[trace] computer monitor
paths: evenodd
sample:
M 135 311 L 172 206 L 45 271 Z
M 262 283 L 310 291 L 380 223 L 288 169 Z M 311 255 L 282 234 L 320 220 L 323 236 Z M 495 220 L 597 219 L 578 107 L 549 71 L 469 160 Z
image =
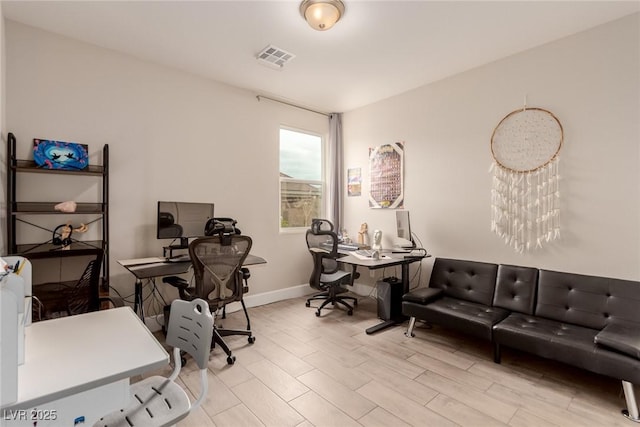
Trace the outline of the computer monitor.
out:
M 397 237 L 402 240 L 398 245 L 403 248 L 412 249 L 416 247 L 411 231 L 409 215 L 409 211 L 405 210 L 397 210 L 396 215 Z
M 188 238 L 201 237 L 205 235 L 205 227 L 208 221 L 214 217 L 214 203 L 202 203 L 180 202 L 159 201 L 157 212 L 157 239 L 180 239 L 180 247 L 188 247 Z

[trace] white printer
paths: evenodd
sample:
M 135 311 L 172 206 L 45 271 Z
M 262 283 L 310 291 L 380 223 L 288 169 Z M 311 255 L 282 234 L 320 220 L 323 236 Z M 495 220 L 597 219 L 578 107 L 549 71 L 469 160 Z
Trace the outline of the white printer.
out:
M 0 382 L 1 386 L 0 395 L 0 407 L 17 400 L 17 389 L 18 365 L 23 364 L 25 359 L 25 328 L 31 324 L 32 290 L 32 270 L 31 264 L 26 258 L 17 256 L 0 257 Z

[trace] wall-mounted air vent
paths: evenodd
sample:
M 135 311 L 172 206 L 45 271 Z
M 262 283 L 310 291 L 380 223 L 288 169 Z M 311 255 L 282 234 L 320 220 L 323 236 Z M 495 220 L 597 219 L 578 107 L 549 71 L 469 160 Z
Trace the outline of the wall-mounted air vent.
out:
M 293 54 L 285 51 L 272 45 L 269 45 L 258 54 L 257 57 L 258 61 L 267 66 L 277 69 L 282 69 L 286 63 L 292 60 L 296 56 Z

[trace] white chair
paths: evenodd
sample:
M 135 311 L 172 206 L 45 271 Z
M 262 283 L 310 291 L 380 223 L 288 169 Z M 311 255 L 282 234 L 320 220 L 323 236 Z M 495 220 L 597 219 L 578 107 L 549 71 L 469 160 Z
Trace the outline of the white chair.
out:
M 128 407 L 111 413 L 95 423 L 93 427 L 128 427 L 137 426 L 144 427 L 173 425 L 188 415 L 190 411 L 198 407 L 206 396 L 208 391 L 207 370 L 212 338 L 214 321 L 207 302 L 201 299 L 197 299 L 190 301 L 174 300 L 171 305 L 170 316 L 166 339 L 166 343 L 173 348 L 174 369 L 170 377 L 153 376 L 131 385 L 131 401 Z M 186 393 L 175 381 L 182 367 L 181 351 L 190 354 L 198 364 L 201 376 L 201 393 L 192 405 Z

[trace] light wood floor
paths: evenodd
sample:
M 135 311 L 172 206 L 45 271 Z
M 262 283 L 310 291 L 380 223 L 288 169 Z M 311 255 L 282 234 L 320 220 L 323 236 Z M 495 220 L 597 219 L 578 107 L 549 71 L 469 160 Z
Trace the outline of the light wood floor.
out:
M 567 366 L 504 348 L 502 365 L 493 364 L 490 344 L 434 326 L 433 330 L 419 324 L 415 338 L 405 338 L 406 323 L 368 336 L 364 329 L 377 323 L 374 300 L 363 296 L 352 317 L 340 308 L 323 310 L 322 317 L 316 317 L 314 308 L 305 308 L 304 298 L 285 301 L 250 309 L 251 322 L 256 338 L 255 344 L 248 344 L 246 337 L 226 337 L 237 358 L 235 365 L 226 365 L 226 357 L 218 347 L 212 352 L 209 365 L 209 394 L 202 406 L 180 423 L 179 427 L 228 426 L 394 426 L 498 426 L 635 426 L 619 414 L 625 403 L 619 382 Z M 197 396 L 199 380 L 192 361 L 183 368 L 179 381 Z M 227 327 L 243 327 L 245 318 L 241 311 L 228 315 L 223 324 Z

